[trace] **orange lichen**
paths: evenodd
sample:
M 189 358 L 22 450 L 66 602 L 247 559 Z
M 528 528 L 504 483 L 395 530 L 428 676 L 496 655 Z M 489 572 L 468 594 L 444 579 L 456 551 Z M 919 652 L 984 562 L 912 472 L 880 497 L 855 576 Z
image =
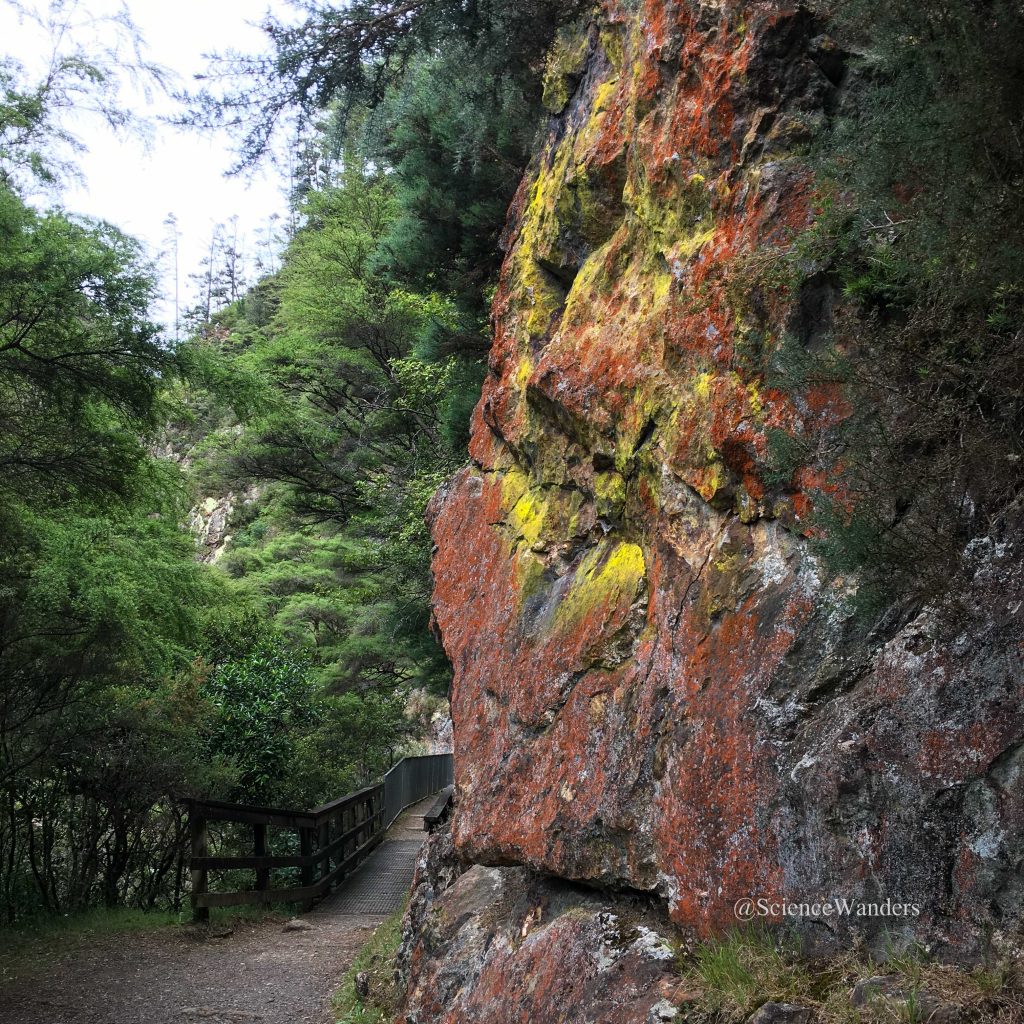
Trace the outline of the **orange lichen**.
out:
M 504 269 L 493 309 L 494 341 L 470 450 L 478 466 L 452 484 L 435 520 L 435 616 L 456 673 L 452 693 L 459 803 L 454 834 L 460 853 L 492 862 L 523 863 L 569 877 L 663 892 L 677 921 L 704 932 L 728 926 L 738 896 L 783 894 L 794 852 L 781 811 L 786 787 L 800 785 L 778 767 L 793 739 L 800 689 L 825 660 L 822 585 L 803 537 L 823 496 L 841 510 L 845 499 L 834 467 L 809 460 L 782 482 L 770 471 L 769 435 L 779 429 L 795 438 L 837 423 L 850 414 L 837 387 L 815 385 L 797 396 L 765 383 L 765 367 L 794 319 L 795 289 L 760 285 L 752 267 L 778 264 L 816 214 L 812 176 L 776 130 L 818 97 L 806 14 L 771 2 L 679 3 L 645 0 L 641 9 L 607 0 L 587 75 L 512 205 Z M 999 750 L 967 725 L 921 734 L 906 757 L 914 771 L 956 778 L 947 756 L 958 741 L 984 752 Z M 899 761 L 889 747 L 842 739 L 866 757 Z M 864 858 L 874 858 L 888 841 L 881 824 L 863 838 Z M 787 68 L 777 91 L 760 88 L 772 60 Z M 812 756 L 790 772 L 817 770 Z M 875 698 L 888 700 L 883 673 Z

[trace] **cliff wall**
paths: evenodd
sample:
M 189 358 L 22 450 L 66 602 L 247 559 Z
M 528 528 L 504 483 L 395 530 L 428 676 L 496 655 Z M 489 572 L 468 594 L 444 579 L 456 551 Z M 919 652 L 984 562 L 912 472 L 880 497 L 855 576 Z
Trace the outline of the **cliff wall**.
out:
M 814 492 L 830 485 L 831 466 L 806 464 L 781 481 L 772 468 L 768 440 L 775 429 L 798 435 L 846 415 L 840 396 L 825 387 L 794 393 L 768 387 L 766 369 L 785 336 L 811 346 L 828 330 L 834 296 L 813 266 L 803 287 L 756 287 L 757 270 L 780 260 L 816 215 L 814 182 L 801 156 L 843 96 L 844 56 L 807 11 L 779 3 L 730 0 L 607 0 L 586 30 L 561 40 L 547 78 L 552 130 L 511 211 L 488 376 L 474 422 L 470 465 L 436 497 L 433 508 L 436 623 L 455 670 L 452 699 L 458 799 L 453 844 L 463 861 L 653 898 L 678 928 L 705 936 L 732 925 L 740 898 L 805 901 L 836 898 L 917 905 L 918 914 L 865 920 L 832 918 L 804 926 L 825 944 L 884 929 L 968 948 L 994 929 L 1019 929 L 1024 901 L 1021 855 L 1024 814 L 1024 677 L 1020 672 L 1022 576 L 1014 545 L 975 544 L 949 589 L 974 613 L 952 620 L 933 607 L 885 634 L 861 631 L 850 609 L 855 582 L 827 576 L 806 537 Z M 480 867 L 473 885 L 505 885 Z M 454 954 L 443 942 L 417 963 Z

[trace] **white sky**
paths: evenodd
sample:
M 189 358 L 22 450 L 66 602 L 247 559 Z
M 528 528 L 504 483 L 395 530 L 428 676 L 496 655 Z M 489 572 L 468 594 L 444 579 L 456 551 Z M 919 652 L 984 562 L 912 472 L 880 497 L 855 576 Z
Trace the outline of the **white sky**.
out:
M 72 183 L 61 193 L 61 204 L 72 211 L 108 220 L 143 241 L 152 256 L 167 248 L 166 216 L 176 214 L 180 233 L 179 254 L 182 307 L 192 298 L 188 274 L 197 270 L 215 225 L 238 215 L 239 232 L 250 255 L 255 252 L 255 234 L 274 213 L 285 215 L 285 188 L 280 172 L 268 166 L 250 179 L 224 176 L 233 161 L 233 142 L 223 133 L 204 135 L 159 124 L 148 147 L 138 138 L 121 139 L 95 119 L 88 119 L 72 126 L 89 150 L 77 159 L 85 181 L 80 185 Z M 176 87 L 193 86 L 193 75 L 207 68 L 202 54 L 229 49 L 256 53 L 266 48 L 265 36 L 249 23 L 258 22 L 268 8 L 281 16 L 289 12 L 285 0 L 126 0 L 125 4 L 145 40 L 147 59 L 177 74 Z M 34 26 L 20 24 L 12 9 L 0 1 L 0 52 L 16 57 L 31 70 L 49 58 L 53 46 Z M 170 113 L 175 105 L 166 97 L 154 96 L 152 106 L 139 90 L 124 93 L 122 103 L 142 114 Z M 169 325 L 173 320 L 174 262 L 168 258 L 163 279 L 165 301 L 155 316 Z M 93 16 L 114 12 L 122 6 L 118 0 L 84 0 L 79 8 Z

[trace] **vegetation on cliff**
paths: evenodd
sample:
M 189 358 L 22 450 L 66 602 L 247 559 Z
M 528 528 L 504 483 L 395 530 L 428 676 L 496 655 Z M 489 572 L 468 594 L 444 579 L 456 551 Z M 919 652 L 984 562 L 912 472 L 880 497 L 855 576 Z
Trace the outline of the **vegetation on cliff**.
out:
M 845 391 L 852 414 L 836 427 L 806 437 L 777 437 L 782 462 L 819 460 L 841 466 L 841 491 L 817 494 L 824 552 L 836 570 L 858 574 L 862 604 L 876 616 L 895 601 L 919 604 L 941 595 L 968 542 L 979 535 L 1003 536 L 1006 511 L 1022 493 L 1024 422 L 1024 183 L 1024 19 L 1014 3 L 880 3 L 873 0 L 845 0 L 825 5 L 830 30 L 848 51 L 844 96 L 827 133 L 817 141 L 821 215 L 794 247 L 796 281 L 819 322 L 799 325 L 777 360 L 778 381 L 796 393 L 809 384 L 833 383 Z M 808 330 L 820 336 L 808 351 Z

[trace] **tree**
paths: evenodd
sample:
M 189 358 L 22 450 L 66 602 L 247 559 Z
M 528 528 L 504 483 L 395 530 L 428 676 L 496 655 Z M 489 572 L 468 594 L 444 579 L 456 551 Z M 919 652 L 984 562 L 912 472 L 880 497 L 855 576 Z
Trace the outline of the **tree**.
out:
M 947 592 L 949 579 L 973 537 L 1002 535 L 1004 514 L 1024 489 L 1024 54 L 1024 13 L 1009 0 L 898 2 L 836 0 L 826 6 L 833 30 L 852 55 L 848 103 L 840 111 L 818 154 L 823 216 L 795 245 L 790 286 L 802 287 L 808 265 L 833 293 L 835 314 L 831 342 L 822 352 L 808 352 L 796 336 L 775 359 L 784 386 L 799 393 L 808 384 L 826 384 L 844 391 L 852 414 L 834 428 L 780 440 L 798 458 L 842 469 L 829 477 L 842 496 L 816 495 L 823 550 L 835 570 L 858 575 L 865 605 L 876 614 L 897 602 L 912 607 Z
M 98 120 L 115 132 L 140 131 L 146 124 L 120 102 L 120 92 L 126 79 L 146 94 L 168 88 L 168 72 L 145 58 L 142 39 L 126 10 L 107 16 L 92 16 L 78 0 L 51 0 L 45 3 L 2 0 L 23 22 L 35 26 L 51 43 L 45 74 L 37 81 L 28 81 L 24 66 L 12 56 L 0 57 L 0 183 L 9 185 L 25 179 L 54 184 L 64 175 L 76 173 L 73 156 L 85 147 L 70 125 L 84 118 Z M 102 36 L 110 40 L 106 45 L 82 43 L 82 39 Z
M 213 654 L 216 663 L 203 689 L 214 710 L 214 725 L 211 741 L 211 751 L 234 765 L 238 777 L 232 798 L 253 803 L 269 803 L 293 775 L 296 745 L 301 737 L 313 731 L 323 718 L 323 708 L 315 693 L 306 661 L 268 631 L 256 629 L 247 639 L 247 645 L 240 650 L 237 638 L 231 643 L 235 653 L 225 659 L 220 651 Z
M 0 503 L 6 494 L 32 499 L 128 495 L 147 456 L 138 435 L 153 431 L 158 421 L 160 379 L 173 371 L 173 356 L 160 344 L 158 328 L 147 319 L 155 285 L 137 244 L 108 224 L 72 219 L 62 213 L 36 214 L 8 187 L 0 186 Z
M 535 76 L 538 100 L 540 63 L 558 27 L 590 7 L 581 0 L 527 0 L 514 4 L 499 0 L 355 0 L 342 6 L 314 1 L 299 5 L 307 16 L 297 24 L 287 24 L 269 14 L 261 25 L 275 51 L 273 57 L 252 57 L 232 52 L 217 59 L 204 80 L 209 84 L 194 97 L 186 122 L 206 126 L 228 126 L 242 130 L 239 167 L 248 166 L 266 155 L 277 127 L 291 116 L 311 122 L 338 101 L 346 112 L 378 105 L 417 55 L 442 52 L 456 42 L 469 45 L 473 62 L 466 68 L 482 81 Z

